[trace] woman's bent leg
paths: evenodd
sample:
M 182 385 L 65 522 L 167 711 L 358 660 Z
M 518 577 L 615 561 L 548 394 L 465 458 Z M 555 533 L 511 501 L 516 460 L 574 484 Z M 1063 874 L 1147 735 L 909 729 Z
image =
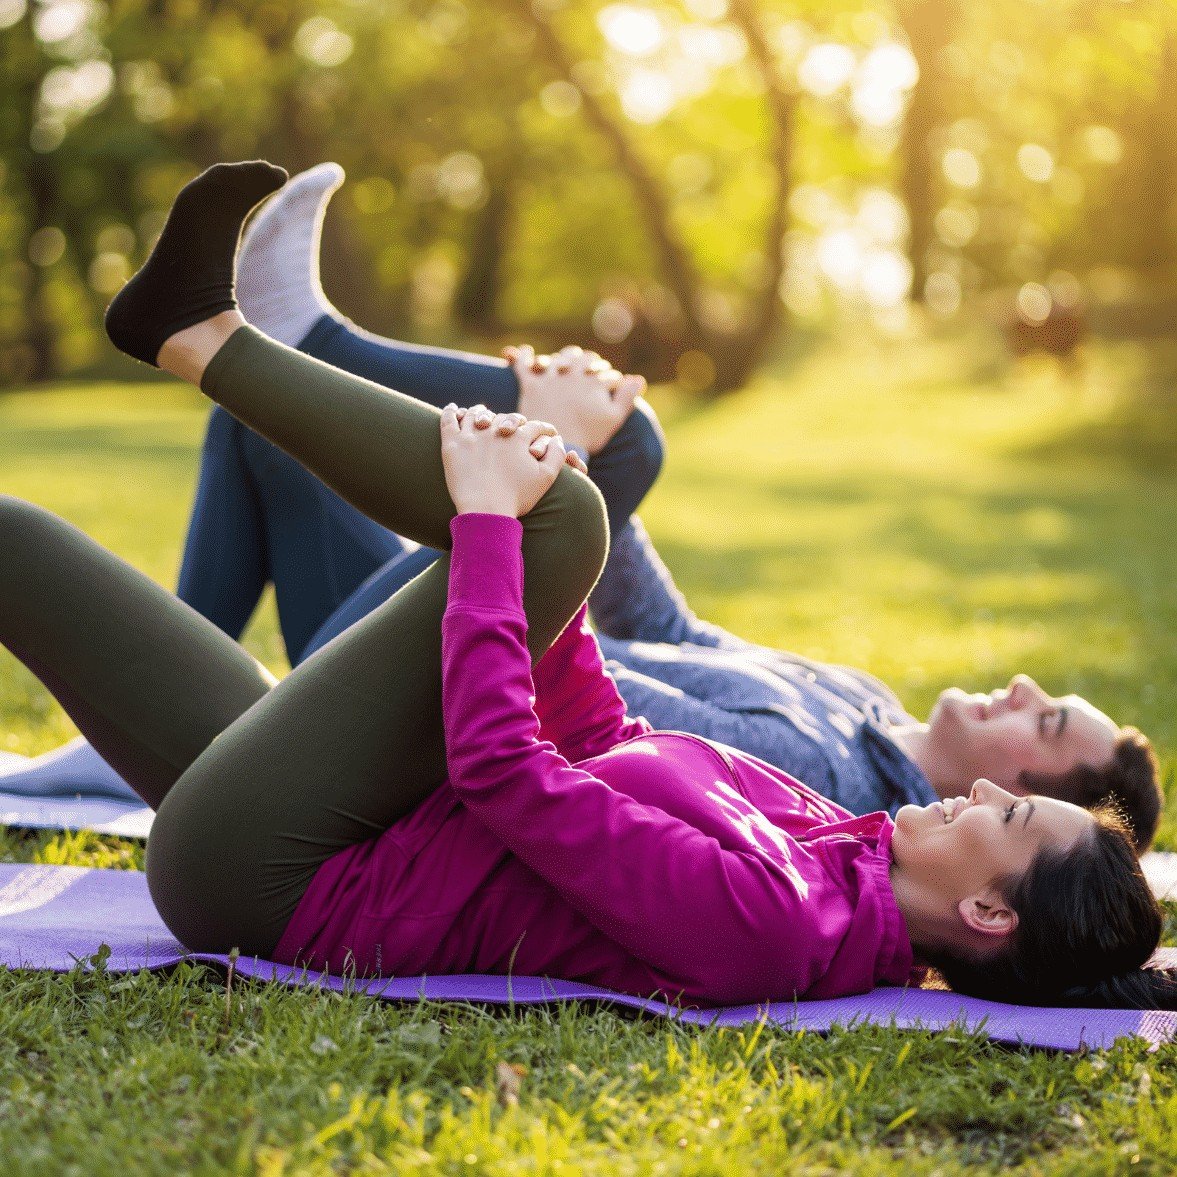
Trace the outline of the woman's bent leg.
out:
M 510 412 L 518 408 L 519 386 L 513 369 L 500 360 L 483 356 L 409 344 L 369 334 L 333 314 L 325 314 L 298 345 L 298 349 L 335 367 L 441 408 L 451 400 L 465 408 L 481 402 L 495 412 Z M 655 414 L 641 399 L 634 411 L 608 444 L 589 461 L 589 474 L 604 496 L 611 532 L 617 532 L 636 510 L 657 479 L 663 463 L 665 442 Z
M 232 947 L 269 957 L 317 870 L 334 853 L 377 837 L 427 798 L 446 777 L 441 705 L 441 622 L 446 600 L 450 556 L 444 555 L 392 597 L 300 665 L 205 752 L 171 790 L 155 821 L 146 864 L 152 895 L 169 928 L 191 949 L 224 951 Z M 528 614 L 534 652 L 540 653 L 576 612 L 604 563 L 606 531 L 599 497 L 588 482 L 568 470 L 523 523 L 525 580 L 532 603 Z
M 254 659 L 215 626 L 151 580 L 48 511 L 14 498 L 0 495 L 0 641 L 48 687 L 101 756 L 155 809 L 176 780 L 219 734 L 268 692 L 274 680 Z
M 148 878 L 155 901 L 171 930 L 192 948 L 271 952 L 315 872 L 331 854 L 378 835 L 420 803 L 445 778 L 440 653 L 449 564 L 445 556 L 379 608 L 300 665 L 258 705 L 218 739 L 173 788 L 157 817 L 148 856 Z M 242 327 L 232 335 L 207 366 L 202 383 L 207 393 L 381 525 L 433 547 L 447 549 L 453 508 L 440 459 L 440 413 L 430 406 L 335 370 Z M 540 657 L 575 613 L 599 574 L 608 544 L 601 496 L 587 479 L 568 467 L 524 522 L 525 605 L 532 656 Z

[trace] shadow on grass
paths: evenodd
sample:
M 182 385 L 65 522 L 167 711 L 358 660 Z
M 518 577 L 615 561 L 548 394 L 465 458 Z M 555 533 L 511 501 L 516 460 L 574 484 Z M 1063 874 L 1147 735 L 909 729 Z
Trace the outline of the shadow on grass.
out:
M 69 427 L 22 425 L 9 440 L 0 436 L 0 456 L 11 455 L 25 462 L 58 462 L 97 461 L 116 463 L 122 460 L 149 461 L 173 465 L 186 470 L 194 465 L 194 450 L 191 440 L 165 440 L 166 435 L 179 431 L 171 424 L 161 424 L 157 431 L 145 426 L 129 431 L 125 424 L 103 423 L 86 426 Z
M 1177 470 L 1177 341 L 1166 341 L 1143 350 L 1135 348 L 1126 359 L 1126 388 L 1112 412 L 1098 421 L 1086 420 L 1063 426 L 1056 434 L 1023 449 L 1017 456 L 1036 462 L 1069 463 L 1107 467 L 1117 471 L 1166 476 Z

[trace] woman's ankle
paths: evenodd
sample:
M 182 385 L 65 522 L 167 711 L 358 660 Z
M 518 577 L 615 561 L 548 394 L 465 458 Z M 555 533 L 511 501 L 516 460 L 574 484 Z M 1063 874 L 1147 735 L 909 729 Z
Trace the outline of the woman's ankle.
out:
M 178 331 L 166 339 L 158 352 L 157 363 L 160 368 L 199 388 L 205 368 L 224 344 L 246 321 L 239 311 L 235 309 L 218 313 L 211 318 Z

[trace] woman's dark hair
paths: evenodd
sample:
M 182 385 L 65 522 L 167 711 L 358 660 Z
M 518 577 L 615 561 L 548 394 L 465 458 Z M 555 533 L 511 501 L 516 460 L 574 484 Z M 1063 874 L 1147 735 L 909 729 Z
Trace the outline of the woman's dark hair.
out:
M 1034 1005 L 1177 1009 L 1177 970 L 1144 969 L 1160 940 L 1164 916 L 1141 870 L 1126 821 L 1116 808 L 1108 804 L 1094 810 L 1094 827 L 1071 848 L 1044 847 L 1023 875 L 997 884 L 1019 921 L 1006 949 L 974 960 L 944 955 L 932 961 L 954 991 L 991 1000 Z
M 1018 782 L 1029 793 L 1056 798 L 1087 808 L 1093 808 L 1106 800 L 1114 803 L 1127 821 L 1138 852 L 1142 853 L 1149 848 L 1157 830 L 1164 799 L 1160 783 L 1157 759 L 1147 738 L 1135 727 L 1121 727 L 1117 736 L 1111 761 L 1100 769 L 1083 763 L 1063 774 L 1042 774 L 1023 771 Z

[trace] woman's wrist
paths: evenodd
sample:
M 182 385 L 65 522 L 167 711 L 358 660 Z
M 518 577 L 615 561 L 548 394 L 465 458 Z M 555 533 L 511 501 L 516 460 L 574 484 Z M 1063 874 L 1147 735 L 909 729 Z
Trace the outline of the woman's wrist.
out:
M 456 505 L 458 516 L 467 515 L 495 515 L 510 518 L 519 518 L 513 505 L 508 505 L 502 502 L 482 501 L 477 502 L 473 501 Z

